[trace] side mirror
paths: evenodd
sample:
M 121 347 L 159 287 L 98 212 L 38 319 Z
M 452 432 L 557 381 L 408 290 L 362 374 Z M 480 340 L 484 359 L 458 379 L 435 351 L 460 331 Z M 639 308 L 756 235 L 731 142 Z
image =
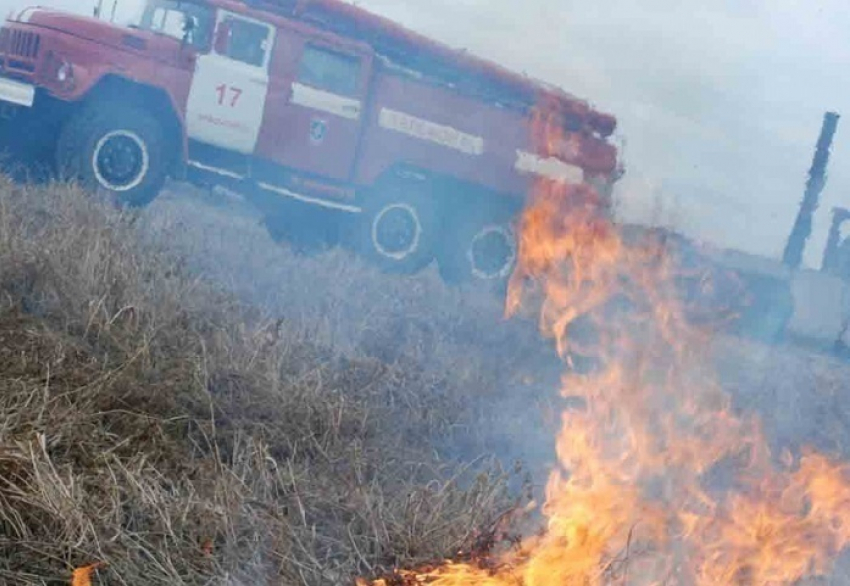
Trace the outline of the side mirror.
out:
M 231 24 L 229 20 L 222 20 L 217 27 L 214 42 L 214 48 L 215 52 L 221 55 L 226 55 L 229 49 L 231 33 Z
M 191 16 L 186 16 L 183 24 L 182 31 L 183 33 L 182 42 L 184 45 L 194 40 L 194 33 L 197 27 L 197 23 L 195 17 Z

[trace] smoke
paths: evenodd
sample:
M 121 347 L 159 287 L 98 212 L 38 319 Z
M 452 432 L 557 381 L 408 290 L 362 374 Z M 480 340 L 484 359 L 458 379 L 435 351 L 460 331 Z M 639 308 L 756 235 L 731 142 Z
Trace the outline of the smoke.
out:
M 400 367 L 430 380 L 436 406 L 444 396 L 458 406 L 453 435 L 434 448 L 448 459 L 470 462 L 494 454 L 508 471 L 518 461 L 541 482 L 554 456 L 551 438 L 558 426 L 559 400 L 556 392 L 561 371 L 560 362 L 550 345 L 539 337 L 535 319 L 504 319 L 504 293 L 482 286 L 450 287 L 443 283 L 434 265 L 414 276 L 385 275 L 344 248 L 296 254 L 289 242 L 274 243 L 254 210 L 247 204 L 222 193 L 214 196 L 186 186 L 173 186 L 140 216 L 152 241 L 165 244 L 184 259 L 189 269 L 253 306 L 289 333 L 326 349 L 328 357 L 364 357 Z
M 433 267 L 414 277 L 385 276 L 343 249 L 307 255 L 293 253 L 288 244 L 273 243 L 255 213 L 245 204 L 222 196 L 213 199 L 197 190 L 175 186 L 142 215 L 153 239 L 181 253 L 192 270 L 256 306 L 272 319 L 335 355 L 369 357 L 418 372 L 434 380 L 435 399 L 448 392 L 462 409 L 454 435 L 435 448 L 448 458 L 467 462 L 494 453 L 508 470 L 518 460 L 536 483 L 541 484 L 556 458 L 552 443 L 565 402 L 558 395 L 562 366 L 550 343 L 538 337 L 536 320 L 523 315 L 506 321 L 502 316 L 504 297 L 489 290 L 446 287 Z M 850 448 L 850 412 L 840 406 L 840 397 L 847 384 L 847 366 L 833 358 L 794 346 L 782 337 L 792 308 L 787 281 L 757 275 L 741 281 L 716 282 L 715 296 L 703 311 L 738 305 L 745 296 L 749 304 L 733 329 L 744 337 L 722 333 L 715 342 L 716 360 L 723 383 L 741 409 L 762 413 L 773 447 L 812 444 L 831 454 Z
M 819 13 L 790 0 L 780 6 L 765 1 L 732 6 L 703 7 L 690 3 L 674 6 L 657 0 L 635 7 L 624 1 L 602 7 L 576 2 L 558 5 L 536 0 L 518 7 L 504 2 L 404 3 L 368 0 L 360 5 L 397 19 L 418 30 L 560 85 L 618 115 L 626 144 L 627 177 L 619 189 L 623 217 L 670 227 L 716 242 L 766 254 L 779 254 L 795 214 L 822 109 L 840 107 L 850 94 L 848 77 L 810 63 L 837 63 L 846 56 L 846 17 L 837 2 L 821 3 Z M 560 410 L 555 404 L 556 360 L 535 337 L 531 322 L 501 321 L 501 299 L 488 293 L 447 291 L 432 270 L 417 278 L 387 278 L 340 252 L 309 259 L 292 256 L 269 240 L 250 211 L 210 207 L 199 217 L 192 206 L 181 199 L 166 199 L 152 209 L 151 223 L 186 255 L 195 268 L 339 353 L 364 353 L 389 362 L 405 361 L 435 375 L 449 372 L 481 392 L 472 405 L 495 431 L 487 438 L 457 451 L 465 458 L 490 447 L 507 462 L 516 459 L 535 461 L 542 467 L 551 457 L 551 417 Z M 774 281 L 755 278 L 745 284 L 754 298 L 743 332 L 775 343 L 789 320 L 788 289 Z M 849 186 L 843 136 L 839 130 L 832 173 L 821 210 L 827 210 Z M 818 219 L 806 257 L 810 263 L 820 258 L 826 223 Z M 747 390 L 755 384 L 751 376 L 776 370 L 784 349 L 762 363 L 748 366 Z M 87 14 L 92 6 L 72 0 L 50 0 L 44 4 Z M 120 0 L 118 15 L 136 12 L 139 2 Z M 0 0 L 1 11 L 23 7 L 28 2 Z M 798 431 L 807 435 L 823 428 L 816 423 L 800 424 Z M 818 422 L 819 412 L 803 409 L 799 416 L 810 422 Z M 786 425 L 793 417 L 776 415 L 776 423 Z
M 825 0 L 814 7 L 800 1 L 729 3 L 707 6 L 694 0 L 673 6 L 658 0 L 637 5 L 621 0 L 601 6 L 575 0 L 555 6 L 544 0 L 525 2 L 520 10 L 510 2 L 437 2 L 364 0 L 362 7 L 390 16 L 419 31 L 554 83 L 617 114 L 627 143 L 626 220 L 636 220 L 651 214 L 659 190 L 682 209 L 680 229 L 697 238 L 763 255 L 778 256 L 793 223 L 820 118 L 825 109 L 849 110 L 850 80 L 843 65 L 849 57 L 845 38 L 850 19 L 839 0 Z M 838 132 L 833 169 L 804 262 L 817 267 L 826 239 L 829 207 L 848 203 L 850 188 L 850 152 L 842 132 Z M 49 0 L 41 4 L 89 14 L 95 2 Z M 134 14 L 142 0 L 118 0 L 119 22 Z M 26 0 L 0 0 L 0 14 L 30 3 Z
M 795 1 L 706 4 L 692 0 L 674 5 L 658 0 L 636 4 L 622 0 L 602 5 L 574 0 L 557 4 L 536 0 L 518 6 L 503 0 L 493 2 L 398 3 L 385 0 L 365 0 L 362 5 L 398 19 L 417 30 L 555 83 L 617 115 L 622 135 L 627 137 L 626 156 L 627 174 L 622 185 L 624 220 L 633 221 L 652 215 L 657 195 L 679 202 L 681 221 L 678 227 L 687 234 L 723 246 L 774 257 L 779 256 L 796 214 L 821 117 L 826 109 L 849 110 L 850 80 L 840 65 L 850 57 L 845 40 L 849 17 L 840 2 L 831 0 L 812 5 Z M 839 130 L 830 180 L 805 259 L 810 266 L 818 266 L 829 226 L 828 209 L 846 200 L 850 189 L 850 148 Z

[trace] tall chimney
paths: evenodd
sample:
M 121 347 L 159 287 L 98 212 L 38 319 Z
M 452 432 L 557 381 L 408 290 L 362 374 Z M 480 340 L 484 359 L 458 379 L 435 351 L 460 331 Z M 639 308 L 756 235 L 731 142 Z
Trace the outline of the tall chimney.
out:
M 818 140 L 803 199 L 793 228 L 786 245 L 783 256 L 783 262 L 793 269 L 797 269 L 801 264 L 806 242 L 812 233 L 812 217 L 818 206 L 820 195 L 826 183 L 826 171 L 830 150 L 839 119 L 839 114 L 832 112 L 827 112 L 824 117 L 820 136 Z

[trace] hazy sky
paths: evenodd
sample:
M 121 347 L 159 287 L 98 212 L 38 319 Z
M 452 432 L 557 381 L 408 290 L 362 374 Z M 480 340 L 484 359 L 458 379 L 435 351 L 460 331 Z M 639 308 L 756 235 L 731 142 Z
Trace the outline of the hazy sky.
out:
M 704 0 L 604 0 L 559 0 L 359 0 L 361 6 L 390 17 L 418 31 L 554 83 L 619 117 L 627 174 L 618 190 L 623 217 L 672 223 L 690 235 L 721 245 L 779 257 L 796 213 L 824 111 L 830 109 L 849 114 L 839 126 L 827 186 L 806 256 L 808 263 L 819 266 L 829 220 L 829 209 L 836 205 L 850 206 L 850 64 L 850 14 L 844 0 L 713 0 L 709 8 Z M 71 7 L 88 13 L 95 0 L 41 0 L 41 4 Z M 134 11 L 137 0 L 118 0 L 122 15 Z M 25 4 L 19 0 L 0 0 L 0 9 Z

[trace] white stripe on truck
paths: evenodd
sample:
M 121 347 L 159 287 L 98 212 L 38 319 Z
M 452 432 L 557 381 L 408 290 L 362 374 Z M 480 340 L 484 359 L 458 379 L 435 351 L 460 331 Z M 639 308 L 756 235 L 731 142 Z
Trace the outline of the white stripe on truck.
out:
M 29 23 L 31 19 L 36 13 L 40 11 L 40 7 L 34 6 L 25 8 L 20 12 L 17 18 L 17 21 L 23 23 Z
M 356 206 L 337 203 L 293 192 L 285 188 L 262 182 L 258 182 L 258 186 L 263 189 L 279 195 L 322 207 L 353 213 L 360 213 L 363 209 Z
M 379 125 L 383 128 L 404 134 L 462 152 L 470 155 L 481 156 L 484 152 L 484 138 L 466 133 L 450 126 L 440 124 L 395 110 L 384 108 L 379 113 Z
M 545 159 L 533 153 L 521 150 L 517 150 L 517 159 L 515 165 L 515 169 L 521 173 L 531 173 L 551 180 L 569 183 L 582 183 L 584 180 L 584 172 L 580 167 L 565 162 L 553 157 Z
M 359 100 L 310 87 L 299 83 L 293 83 L 291 103 L 331 114 L 348 119 L 357 120 L 360 116 L 361 104 Z

